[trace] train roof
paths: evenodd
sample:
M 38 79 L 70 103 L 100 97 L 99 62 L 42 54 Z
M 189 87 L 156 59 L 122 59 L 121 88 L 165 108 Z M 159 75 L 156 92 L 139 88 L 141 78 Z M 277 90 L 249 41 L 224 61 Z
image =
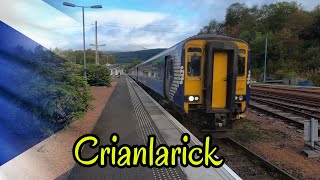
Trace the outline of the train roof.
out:
M 182 45 L 184 46 L 185 43 L 191 40 L 214 40 L 231 41 L 235 41 L 242 42 L 248 45 L 248 44 L 246 41 L 239 39 L 225 36 L 212 34 L 202 34 L 198 35 L 195 35 L 184 40 L 171 47 L 156 55 L 141 63 L 131 68 L 134 68 L 141 65 L 149 62 L 162 56 L 175 49 L 177 46 Z
M 188 38 L 184 41 L 186 42 L 190 40 L 216 40 L 233 41 L 237 41 L 242 42 L 247 44 L 247 42 L 243 40 L 236 38 L 234 38 L 226 36 L 211 34 L 199 34 L 201 35 L 196 35 Z

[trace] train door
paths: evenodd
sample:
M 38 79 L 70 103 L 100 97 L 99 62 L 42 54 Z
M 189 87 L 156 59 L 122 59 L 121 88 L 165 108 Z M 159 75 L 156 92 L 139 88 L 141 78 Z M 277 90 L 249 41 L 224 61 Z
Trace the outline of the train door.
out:
M 237 72 L 238 52 L 237 46 L 231 42 L 215 42 L 206 44 L 206 54 L 205 73 L 206 75 L 204 85 L 205 104 L 207 112 L 227 114 L 233 112 L 234 110 Z
M 165 78 L 164 85 L 164 94 L 166 98 L 169 98 L 170 88 L 170 82 L 172 78 L 173 75 L 172 70 L 173 66 L 172 68 L 172 59 L 171 61 L 170 56 L 166 56 L 165 59 L 165 76 L 164 80 Z
M 227 78 L 228 56 L 227 52 L 221 51 L 216 51 L 214 52 L 213 61 L 213 78 L 212 97 L 212 108 L 220 108 L 224 109 L 226 108 L 227 88 Z

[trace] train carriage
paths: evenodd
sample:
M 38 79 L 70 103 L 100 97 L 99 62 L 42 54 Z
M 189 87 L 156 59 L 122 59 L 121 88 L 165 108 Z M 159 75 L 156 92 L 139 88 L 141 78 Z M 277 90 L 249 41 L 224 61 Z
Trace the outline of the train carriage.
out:
M 205 126 L 206 129 L 216 129 L 228 126 L 235 120 L 243 116 L 249 101 L 250 64 L 248 44 L 242 40 L 228 37 L 215 35 L 198 35 L 189 38 L 136 66 L 130 69 L 128 73 L 130 77 L 167 102 L 180 112 L 196 119 Z

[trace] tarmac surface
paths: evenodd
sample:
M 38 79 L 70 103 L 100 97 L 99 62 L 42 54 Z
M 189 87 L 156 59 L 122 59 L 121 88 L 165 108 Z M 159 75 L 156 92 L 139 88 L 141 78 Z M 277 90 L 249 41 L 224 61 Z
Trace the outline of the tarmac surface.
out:
M 120 141 L 117 145 L 125 144 L 132 145 L 141 145 L 145 144 L 143 132 L 141 128 L 141 122 L 138 120 L 134 105 L 136 103 L 132 97 L 133 93 L 128 86 L 126 78 L 122 77 L 118 82 L 118 84 L 109 100 L 98 121 L 92 133 L 96 135 L 100 138 L 100 145 L 110 144 L 110 137 L 112 133 L 119 133 Z M 183 172 L 179 167 L 175 168 L 150 168 L 146 167 L 118 168 L 111 167 L 108 163 L 106 167 L 101 168 L 97 165 L 92 167 L 83 167 L 77 164 L 70 172 L 68 179 L 115 179 L 119 180 L 130 179 L 183 179 L 187 179 Z M 98 148 L 95 149 L 85 146 L 81 153 L 84 158 L 92 157 L 93 154 L 96 153 Z M 154 123 L 150 119 L 150 115 L 144 116 L 149 123 Z M 154 127 L 156 134 L 160 134 L 158 129 Z M 162 137 L 156 137 L 161 139 L 164 142 Z

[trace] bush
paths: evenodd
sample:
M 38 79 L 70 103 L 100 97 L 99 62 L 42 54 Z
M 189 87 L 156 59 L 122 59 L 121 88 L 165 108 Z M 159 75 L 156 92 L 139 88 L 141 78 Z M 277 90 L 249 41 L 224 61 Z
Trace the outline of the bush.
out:
M 81 65 L 70 63 L 66 63 L 65 60 L 41 46 L 37 46 L 34 50 L 30 49 L 26 50 L 22 45 L 15 48 L 11 48 L 0 49 L 0 57 L 1 63 L 0 70 L 0 106 L 2 111 L 1 118 L 1 124 L 10 131 L 9 133 L 19 134 L 19 137 L 29 137 L 37 139 L 61 129 L 74 120 L 81 118 L 90 107 L 90 103 L 93 98 L 90 92 L 90 87 L 85 80 L 83 76 L 83 70 Z
M 252 68 L 251 71 L 251 76 L 252 80 L 259 81 L 263 80 L 263 71 L 260 69 L 256 68 Z
M 318 72 L 314 72 L 311 76 L 310 79 L 313 83 L 315 86 L 320 86 L 320 71 L 316 71 Z
M 103 65 L 90 64 L 87 66 L 87 70 L 88 84 L 92 86 L 110 86 L 111 84 L 111 78 L 110 71 L 107 67 Z
M 55 77 L 53 82 L 52 79 L 40 80 L 36 78 L 32 78 L 30 82 L 26 85 L 25 89 L 29 89 L 29 95 L 32 96 L 39 101 L 36 106 L 30 107 L 32 116 L 34 120 L 40 120 L 43 122 L 34 122 L 35 124 L 39 124 L 41 131 L 45 134 L 49 132 L 53 132 L 64 127 L 69 124 L 73 121 L 83 117 L 86 111 L 91 107 L 90 102 L 94 99 L 90 92 L 90 86 L 86 82 L 83 76 L 82 72 L 82 66 L 77 64 L 69 63 L 65 63 L 60 66 L 52 68 L 51 70 L 47 72 L 51 77 Z
M 70 122 L 73 120 L 81 118 L 86 111 L 91 107 L 90 103 L 93 98 L 93 97 L 90 92 L 90 87 L 85 80 L 83 76 L 83 73 L 82 66 L 77 64 L 69 63 L 65 63 L 62 77 L 64 80 L 61 86 L 65 93 L 64 98 L 67 98 L 65 99 L 61 99 L 61 103 L 63 107 L 62 109 L 64 110 L 64 114 L 69 114 L 69 117 L 66 123 Z

